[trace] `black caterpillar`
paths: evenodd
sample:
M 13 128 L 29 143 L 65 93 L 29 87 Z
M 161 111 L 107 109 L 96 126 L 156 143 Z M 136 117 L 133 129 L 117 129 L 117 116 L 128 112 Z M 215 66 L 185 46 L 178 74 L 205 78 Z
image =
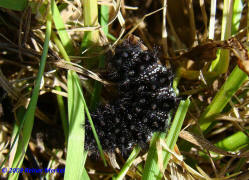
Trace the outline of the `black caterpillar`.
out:
M 133 36 L 132 36 L 116 47 L 115 54 L 111 59 L 108 65 L 108 71 L 105 77 L 108 80 L 117 84 L 118 90 L 118 98 L 109 104 L 99 106 L 96 111 L 91 114 L 98 135 L 100 139 L 101 144 L 104 151 L 111 152 L 118 148 L 124 153 L 130 151 L 135 144 L 137 144 L 144 148 L 148 147 L 148 142 L 155 131 L 164 132 L 169 125 L 168 122 L 168 116 L 170 111 L 176 107 L 179 101 L 172 87 L 173 76 L 173 72 L 158 63 L 158 59 L 156 53 L 148 50 L 142 43 Z M 85 148 L 88 150 L 95 152 L 97 151 L 97 145 L 93 136 L 91 126 L 87 120 L 85 127 L 86 131 Z

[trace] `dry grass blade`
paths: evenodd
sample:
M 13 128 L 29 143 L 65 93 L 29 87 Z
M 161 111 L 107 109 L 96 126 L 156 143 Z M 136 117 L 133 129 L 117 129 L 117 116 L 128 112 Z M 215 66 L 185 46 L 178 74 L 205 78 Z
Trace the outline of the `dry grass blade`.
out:
M 204 0 L 199 0 L 200 5 L 202 14 L 203 21 L 205 26 L 204 37 L 203 39 L 205 40 L 207 38 L 208 34 L 207 22 L 208 20 L 206 12 Z
M 110 2 L 104 0 L 104 1 L 99 0 L 98 3 L 98 5 L 103 5 L 110 6 L 114 7 L 114 4 Z M 138 7 L 126 5 L 125 4 L 123 8 L 129 10 L 138 10 Z
M 116 19 L 117 18 L 118 18 L 121 25 L 122 26 L 124 26 L 125 23 L 124 18 L 123 19 L 121 12 L 120 14 L 121 0 L 118 0 L 117 3 L 114 1 L 113 2 L 113 6 L 115 10 L 115 13 L 108 23 L 104 26 L 99 26 L 101 25 L 90 27 L 81 27 L 67 30 L 68 32 L 79 31 L 94 31 L 102 29 L 106 27 L 107 26 L 111 25 Z
M 120 167 L 118 163 L 117 164 L 117 160 L 116 157 L 114 153 L 107 153 L 109 158 L 109 161 L 108 161 L 112 166 L 112 167 L 116 169 L 120 169 Z
M 27 40 L 28 35 L 29 35 L 31 19 L 31 9 L 28 7 L 27 7 L 24 12 L 21 18 L 21 19 L 19 27 L 19 31 L 18 44 L 19 48 L 23 47 L 23 45 L 24 47 Z M 22 53 L 21 49 L 18 53 L 20 60 L 23 61 Z M 24 35 L 22 35 L 22 34 L 24 30 Z
M 221 154 L 225 156 L 238 157 L 246 157 L 246 155 L 237 153 L 228 152 L 219 148 L 215 146 L 210 142 L 202 137 L 196 136 L 187 131 L 184 131 L 184 130 L 180 132 L 179 136 L 183 139 L 193 144 L 206 150 L 214 152 L 218 154 Z
M 13 99 L 18 100 L 21 94 L 15 89 L 14 88 L 9 82 L 4 75 L 1 69 L 0 70 L 0 85 Z
M 218 120 L 222 120 L 235 122 L 242 123 L 247 121 L 244 119 L 233 117 L 224 115 L 220 115 L 215 118 Z
M 180 155 L 179 155 L 173 151 L 169 149 L 169 148 L 165 142 L 164 140 L 160 139 L 159 144 L 158 142 L 158 147 L 160 147 L 160 146 L 166 150 L 171 153 L 172 157 L 171 159 L 176 163 L 182 167 L 189 173 L 191 174 L 198 179 L 205 179 L 202 175 L 195 170 L 189 166 L 183 161 L 183 157 Z M 159 165 L 159 168 L 160 166 L 162 171 L 163 163 L 160 161 L 158 161 Z M 158 155 L 159 156 L 160 152 L 159 150 Z M 158 156 L 158 160 L 160 160 L 160 156 L 159 158 Z
M 160 8 L 143 16 L 141 20 L 131 29 L 123 39 L 129 38 L 127 37 L 130 36 L 138 27 L 146 18 L 163 10 L 164 10 L 165 7 L 161 7 L 163 8 Z
M 102 83 L 106 85 L 110 85 L 110 83 L 102 79 L 95 73 L 83 67 L 73 63 L 67 61 L 61 60 L 59 61 L 54 62 L 52 63 L 58 67 L 60 67 L 68 70 L 72 70 L 83 75 L 87 77 L 89 77 Z

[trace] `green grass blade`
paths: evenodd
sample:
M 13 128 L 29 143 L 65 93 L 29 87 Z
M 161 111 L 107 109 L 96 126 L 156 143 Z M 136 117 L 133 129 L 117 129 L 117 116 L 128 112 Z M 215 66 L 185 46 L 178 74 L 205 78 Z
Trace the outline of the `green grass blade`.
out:
M 85 134 L 84 130 L 85 116 L 85 110 L 83 101 L 82 97 L 82 92 L 80 86 L 78 86 L 79 82 L 79 81 L 78 77 L 76 73 L 70 70 L 68 72 L 68 107 L 69 131 L 67 151 L 66 164 L 65 174 L 64 178 L 67 179 L 83 179 L 82 174 L 83 176 L 84 158 L 84 142 Z
M 249 132 L 247 129 L 245 132 L 239 131 L 229 136 L 228 136 L 216 143 L 215 144 L 217 147 L 226 151 L 237 151 L 243 148 L 248 147 L 249 142 L 249 138 L 247 134 L 249 133 Z M 219 154 L 212 152 L 209 153 L 216 159 L 224 158 L 223 157 L 225 156 L 220 156 Z M 202 152 L 200 152 L 200 155 L 206 158 L 208 158 L 207 154 L 205 154 Z
M 97 144 L 97 146 L 100 152 L 100 155 L 103 161 L 105 166 L 107 166 L 107 165 L 104 155 L 102 147 L 99 140 L 98 136 L 96 132 L 96 130 L 91 117 L 89 110 L 86 103 L 85 99 L 83 98 L 83 101 L 87 117 L 92 129 L 93 134 Z M 83 96 L 83 94 L 81 95 Z
M 185 101 L 181 101 L 179 106 L 178 108 L 172 124 L 169 132 L 166 139 L 166 143 L 170 149 L 173 149 L 174 145 L 175 145 L 179 135 L 183 122 L 187 113 L 188 108 L 190 104 L 190 100 L 188 99 Z M 164 168 L 166 168 L 166 166 L 170 158 L 171 154 L 172 153 L 166 152 L 165 158 L 164 161 Z
M 233 10 L 233 1 L 231 0 L 224 0 L 224 4 L 222 21 L 221 40 L 225 40 L 229 38 L 231 35 L 232 20 Z M 216 60 L 213 61 L 210 68 L 210 71 L 213 71 L 217 73 L 218 74 L 226 73 L 229 65 L 230 59 L 230 55 L 229 57 L 230 52 L 229 50 L 223 49 L 218 52 L 219 54 L 216 59 Z
M 166 134 L 164 133 L 154 133 L 152 138 L 151 141 L 149 150 L 147 158 L 143 172 L 142 179 L 143 180 L 145 180 L 156 179 L 156 178 L 160 172 L 159 173 L 158 160 L 156 144 L 159 139 L 164 139 L 166 138 Z
M 237 33 L 240 25 L 240 21 L 242 16 L 243 7 L 243 3 L 242 0 L 236 0 L 234 3 L 233 11 L 232 22 L 232 35 Z
M 103 161 L 105 166 L 107 166 L 107 165 L 104 155 L 102 147 L 99 140 L 98 136 L 96 132 L 96 130 L 91 117 L 90 113 L 88 108 L 84 97 L 82 93 L 81 92 L 82 99 L 83 101 L 86 114 L 92 129 L 93 134 L 97 144 L 97 146 L 100 152 L 100 155 Z M 78 83 L 77 85 L 80 90 L 80 86 Z
M 32 130 L 34 122 L 34 117 L 38 98 L 39 94 L 41 81 L 45 66 L 46 62 L 47 55 L 49 42 L 51 33 L 52 22 L 51 11 L 49 7 L 49 11 L 47 19 L 46 28 L 46 33 L 45 38 L 42 55 L 40 63 L 40 65 L 32 95 L 28 108 L 23 118 L 24 123 L 21 131 L 22 135 L 21 139 L 20 137 L 19 139 L 17 148 L 13 163 L 12 168 L 20 168 L 22 164 L 26 150 L 28 145 Z M 14 173 L 9 175 L 9 179 L 18 179 L 18 173 Z M 53 6 L 53 3 L 50 5 Z
M 17 120 L 14 125 L 11 137 L 11 146 L 10 146 L 8 154 L 6 155 L 4 160 L 1 164 L 0 167 L 1 169 L 7 160 L 8 159 L 9 159 L 9 166 L 13 167 L 12 166 L 13 161 L 11 161 L 12 158 L 15 154 L 16 153 L 16 149 L 17 143 L 15 142 L 18 142 L 19 136 L 21 129 L 22 126 L 23 128 L 23 118 L 26 111 L 26 110 L 22 105 L 19 109 L 18 107 L 17 114 Z M 12 156 L 10 159 L 8 158 L 11 156 Z M 13 156 L 12 155 L 10 154 L 13 154 Z
M 74 52 L 73 42 L 72 41 L 68 33 L 67 34 L 66 28 L 63 21 L 57 6 L 55 3 L 55 0 L 52 0 L 55 5 L 54 5 L 53 9 L 54 13 L 53 16 L 53 20 L 59 36 L 61 40 L 62 44 L 65 49 L 67 53 L 67 54 L 72 55 Z
M 109 6 L 102 5 L 100 9 L 100 23 L 103 28 L 103 31 L 106 36 L 108 33 L 108 26 L 105 26 L 108 24 L 109 16 Z
M 84 22 L 84 26 L 87 27 L 91 27 L 98 26 L 98 9 L 97 0 L 83 0 L 83 6 Z M 81 46 L 82 48 L 86 48 L 92 45 L 94 45 L 98 44 L 99 38 L 99 31 L 95 30 L 96 31 L 88 31 L 84 32 L 84 34 Z
M 240 0 L 234 1 L 234 5 L 231 0 L 224 0 L 224 4 L 222 24 L 221 40 L 229 39 L 228 38 L 232 35 L 237 33 L 239 28 L 241 16 L 242 15 L 243 5 L 242 0 Z M 227 72 L 228 67 L 230 59 L 228 50 L 219 50 L 217 56 L 216 60 L 213 61 L 210 67 L 210 71 L 213 71 L 219 73 L 219 74 Z M 211 16 L 210 21 L 213 19 Z M 212 24 L 214 25 L 214 21 Z M 214 30 L 214 28 L 211 29 Z M 228 5 L 230 4 L 231 6 Z
M 98 137 L 93 124 L 91 118 L 88 108 L 83 95 L 84 94 L 80 93 L 78 94 L 83 97 L 80 98 L 83 100 L 85 111 L 87 115 L 88 119 L 89 120 L 93 130 L 94 136 L 98 145 L 98 148 L 99 146 L 101 156 L 105 164 L 106 164 L 104 157 L 102 148 L 99 141 Z M 70 59 L 68 55 L 60 41 L 55 34 L 56 33 L 52 33 L 52 38 L 53 40 L 56 44 L 59 50 L 63 57 L 66 61 L 70 61 Z M 76 84 L 79 90 L 80 88 L 81 90 L 79 83 L 76 83 Z
M 68 122 L 66 116 L 65 106 L 64 104 L 63 97 L 60 95 L 56 95 L 57 99 L 57 101 L 59 109 L 60 116 L 62 123 L 62 128 L 63 126 L 64 135 L 67 142 L 68 139 L 68 125 L 69 127 Z M 56 90 L 61 92 L 61 87 L 57 86 L 55 88 Z
M 82 92 L 81 87 L 79 84 L 79 80 L 78 75 L 74 72 L 68 70 L 68 101 L 69 123 L 69 129 L 67 155 L 66 162 L 65 179 L 69 179 L 72 177 L 82 179 L 89 179 L 88 175 L 84 167 L 87 152 L 84 151 L 84 142 L 85 134 L 84 130 L 85 116 L 85 106 L 84 102 L 85 102 Z M 66 51 L 61 42 L 57 37 L 55 33 L 52 33 L 52 38 L 59 50 L 61 54 L 66 61 L 71 61 Z
M 68 121 L 66 117 L 65 107 L 64 104 L 63 97 L 59 95 L 57 95 L 57 100 L 60 112 L 60 115 L 62 123 L 63 128 L 66 141 L 66 143 L 68 139 L 69 125 Z M 55 43 L 64 59 L 67 61 L 70 61 L 70 59 L 60 40 L 57 37 L 53 31 L 52 33 L 52 39 Z M 56 87 L 57 90 L 60 91 L 61 91 L 61 89 L 60 87 Z
M 53 9 L 54 12 L 53 17 L 53 21 L 55 25 L 57 31 L 61 41 L 60 42 L 57 37 L 53 32 L 52 35 L 53 40 L 57 42 L 58 43 L 56 43 L 59 48 L 62 55 L 63 55 L 64 59 L 70 61 L 70 60 L 67 54 L 71 55 L 75 52 L 74 51 L 73 43 L 69 35 L 66 30 L 66 28 L 63 21 L 58 8 L 54 0 L 51 1 L 53 1 L 55 5 Z M 57 95 L 57 100 L 60 112 L 60 116 L 62 121 L 63 128 L 66 141 L 68 138 L 68 122 L 66 116 L 65 108 L 64 104 L 63 97 L 59 95 Z M 61 91 L 61 89 L 60 87 L 56 87 L 56 90 Z M 61 46 L 65 47 L 61 49 L 58 44 L 59 41 L 60 45 Z
M 221 112 L 226 105 L 230 100 L 233 95 L 243 83 L 247 78 L 246 79 L 246 74 L 241 71 L 238 67 L 236 67 L 231 74 L 225 83 L 217 94 L 212 102 L 206 109 L 201 116 L 200 120 L 199 122 L 202 130 L 207 130 L 208 126 L 209 127 L 213 120 L 212 116 Z M 228 39 L 231 35 L 231 30 L 230 30 L 232 27 L 232 33 L 234 34 L 238 31 L 239 25 L 239 21 L 242 13 L 241 0 L 236 1 L 234 2 L 234 6 L 229 6 L 229 4 L 233 5 L 233 3 L 229 0 L 224 0 L 225 5 L 223 11 L 222 31 L 222 35 L 221 40 Z M 220 50 L 218 53 L 217 58 L 214 62 L 213 60 L 210 70 L 213 71 L 220 73 L 224 73 L 227 65 L 228 61 L 224 59 L 229 58 L 229 52 L 226 50 Z M 224 62 L 224 64 L 221 63 Z
M 115 41 L 118 39 L 114 36 L 112 34 L 108 33 L 107 36 L 110 40 Z
M 22 107 L 18 108 L 16 115 L 17 115 L 17 119 L 16 119 L 12 133 L 11 139 L 12 141 L 11 145 L 13 146 L 17 146 L 19 144 L 15 143 L 19 141 L 18 140 L 21 128 L 19 128 L 23 126 L 23 118 L 25 114 L 26 110 L 25 107 L 21 106 Z M 13 152 L 13 150 L 16 148 L 12 147 L 14 148 L 12 151 L 12 148 L 10 148 L 11 153 L 14 155 L 16 152 L 17 151 Z M 12 164 L 9 164 L 9 166 L 12 166 Z
M 218 147 L 228 151 L 233 151 L 237 150 L 243 146 L 247 145 L 249 143 L 249 139 L 247 135 L 243 132 L 239 131 L 219 141 L 216 145 Z M 243 8 L 243 4 L 242 0 L 238 0 L 234 2 L 233 12 L 233 16 L 232 23 L 233 21 L 232 28 L 232 34 L 233 34 L 237 33 L 239 28 L 240 22 L 242 15 Z
M 201 116 L 199 122 L 201 129 L 201 130 L 205 131 L 211 124 L 213 122 L 213 118 L 212 117 L 217 114 L 220 113 L 231 99 L 232 97 L 237 91 L 241 86 L 248 78 L 246 74 L 236 66 L 228 78 L 214 98 L 211 103 L 205 110 Z
M 83 0 L 83 2 L 84 8 L 83 6 L 84 14 L 84 26 L 89 27 L 98 26 L 98 7 L 97 0 Z M 90 46 L 94 45 L 98 45 L 99 39 L 99 31 L 97 30 L 95 31 L 93 31 L 85 32 L 83 38 L 81 46 L 83 48 L 87 48 Z M 97 144 L 98 148 L 100 152 L 100 155 L 106 167 L 106 165 L 107 165 L 105 160 L 103 151 L 97 134 L 92 120 L 88 109 L 87 106 L 86 102 L 83 103 L 85 103 L 86 113 L 90 124 L 92 129 L 93 134 Z
M 244 132 L 240 131 L 232 135 L 227 137 L 224 139 L 220 141 L 215 144 L 216 146 L 223 149 L 227 151 L 233 151 L 237 150 L 243 146 L 244 146 L 249 144 L 249 139 L 248 134 L 247 136 Z M 248 133 L 249 133 L 249 131 L 245 131 Z
M 1 0 L 0 3 L 0 7 L 2 7 L 8 9 L 20 11 L 24 10 L 26 8 L 28 1 L 29 0 Z
M 139 153 L 141 149 L 139 146 L 136 146 L 133 150 L 129 157 L 122 168 L 119 173 L 116 177 L 113 177 L 113 180 L 122 180 L 125 176 L 130 167 L 135 159 Z
M 85 168 L 84 167 L 82 176 L 84 180 L 90 180 L 90 179 Z
M 248 149 L 249 142 L 249 138 L 247 134 L 249 133 L 249 132 L 247 129 L 245 132 L 239 131 L 229 136 L 228 136 L 221 140 L 216 143 L 215 142 L 215 146 L 223 150 L 233 152 L 237 151 L 237 152 L 243 148 L 247 147 Z M 219 155 L 221 154 L 210 151 L 210 154 L 213 159 L 216 160 L 223 158 L 224 158 L 224 155 Z M 200 150 L 199 155 L 206 159 L 210 157 L 205 153 L 201 151 Z
M 56 45 L 59 50 L 60 53 L 66 61 L 70 61 L 70 59 L 63 45 L 54 32 L 52 32 L 52 39 Z
M 99 82 L 95 81 L 94 84 L 93 90 L 91 98 L 90 109 L 93 110 L 94 110 L 99 102 L 100 98 L 101 91 L 102 87 L 102 84 Z M 104 32 L 106 36 L 108 33 L 108 26 L 104 26 L 108 23 L 109 15 L 109 7 L 104 5 L 102 5 L 100 9 L 100 23 L 103 28 L 103 32 Z M 105 67 L 104 66 L 104 61 L 105 57 L 103 55 L 99 57 L 99 63 L 98 67 L 101 68 Z
M 157 142 L 160 138 L 165 139 L 166 134 L 164 133 L 155 133 L 153 136 L 147 158 L 142 178 L 144 180 L 156 179 L 160 179 L 162 178 L 162 174 L 159 169 L 158 164 L 158 157 L 156 144 Z M 166 141 L 167 146 L 172 150 L 176 142 L 180 131 L 190 103 L 190 102 L 189 98 L 185 101 L 181 101 L 176 113 L 169 132 L 167 136 Z M 163 158 L 163 169 L 164 171 L 167 166 L 167 164 L 170 158 L 171 154 L 165 150 L 162 153 L 161 157 Z

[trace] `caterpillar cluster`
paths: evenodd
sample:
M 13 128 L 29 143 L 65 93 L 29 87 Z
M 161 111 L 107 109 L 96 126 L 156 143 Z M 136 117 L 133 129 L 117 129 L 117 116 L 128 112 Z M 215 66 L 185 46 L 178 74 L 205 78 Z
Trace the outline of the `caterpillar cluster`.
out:
M 93 121 L 103 149 L 104 151 L 111 152 L 118 148 L 124 153 L 131 150 L 134 145 L 137 144 L 144 148 L 148 146 L 148 142 L 155 131 L 164 132 L 169 125 L 168 122 L 170 111 L 176 107 L 178 103 L 178 99 L 172 87 L 173 74 L 170 70 L 158 63 L 157 54 L 144 48 L 143 44 L 139 41 L 134 39 L 134 37 L 131 37 L 116 47 L 115 54 L 109 61 L 106 79 L 116 84 L 118 89 L 118 97 L 113 101 L 108 104 L 102 105 L 99 106 L 96 111 L 91 114 Z M 88 150 L 95 152 L 97 151 L 97 145 L 93 136 L 92 130 L 88 121 L 86 121 L 85 127 L 86 131 L 85 148 Z

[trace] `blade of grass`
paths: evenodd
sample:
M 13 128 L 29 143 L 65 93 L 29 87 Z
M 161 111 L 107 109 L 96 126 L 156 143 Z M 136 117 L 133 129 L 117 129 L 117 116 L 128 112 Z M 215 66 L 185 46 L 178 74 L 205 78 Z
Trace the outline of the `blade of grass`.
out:
M 106 161 L 105 161 L 103 152 L 102 147 L 100 144 L 99 139 L 96 132 L 93 124 L 91 118 L 88 108 L 83 95 L 81 89 L 80 85 L 79 83 L 75 83 L 77 87 L 78 90 L 80 90 L 79 94 L 84 105 L 85 111 L 92 127 L 95 139 L 96 139 L 97 144 L 100 151 L 101 156 L 105 164 L 106 164 Z M 70 59 L 67 53 L 62 44 L 55 34 L 56 33 L 52 32 L 52 38 L 60 52 L 63 57 L 66 61 L 70 61 Z M 79 79 L 78 78 L 78 74 L 74 75 L 76 79 Z M 82 133 L 81 136 L 84 136 L 84 132 L 82 129 Z M 77 82 L 79 81 L 75 81 Z M 80 146 L 79 148 L 81 148 Z M 83 174 L 85 174 L 84 172 Z M 76 77 L 77 75 L 77 78 Z M 83 127 L 82 128 L 83 130 Z M 82 139 L 83 141 L 83 138 Z M 83 148 L 84 150 L 84 147 Z
M 108 33 L 107 36 L 110 40 L 115 41 L 118 39 L 114 36 L 112 34 Z
M 90 107 L 91 110 L 94 110 L 100 99 L 100 95 L 102 87 L 101 83 L 100 83 L 96 81 L 94 83 L 93 91 L 91 96 Z M 100 23 L 103 28 L 103 32 L 104 32 L 106 36 L 108 33 L 108 26 L 106 26 L 108 22 L 109 16 L 109 7 L 104 5 L 102 5 L 100 9 Z M 99 63 L 98 67 L 101 68 L 105 67 L 104 66 L 104 59 L 105 57 L 103 55 L 99 57 Z
M 214 39 L 215 27 L 215 22 L 216 6 L 216 2 L 217 4 L 216 0 L 211 0 L 211 11 L 210 16 L 209 31 L 209 39 Z
M 108 24 L 109 16 L 109 6 L 102 5 L 100 9 L 100 23 L 103 28 L 103 31 L 106 36 L 108 33 L 108 26 L 105 26 Z
M 220 90 L 216 95 L 212 102 L 206 109 L 201 116 L 199 123 L 200 123 L 202 131 L 203 130 L 207 130 L 207 129 L 211 124 L 213 120 L 212 116 L 221 112 L 234 94 L 240 87 L 247 78 L 245 73 L 243 73 L 237 66 L 232 72 L 227 80 Z M 224 8 L 223 15 L 224 16 L 226 15 L 227 17 L 223 17 L 222 28 L 222 40 L 230 37 L 231 33 L 229 29 L 233 29 L 233 33 L 237 33 L 235 32 L 238 31 L 238 19 L 241 15 L 242 10 L 240 4 L 241 3 L 235 2 L 234 7 L 229 6 L 229 3 L 234 4 L 229 0 L 227 0 L 227 3 Z M 211 64 L 211 69 L 213 69 L 215 63 L 221 54 L 219 53 L 218 52 L 217 59 Z M 230 28 L 230 26 L 231 21 L 232 22 L 232 26 Z M 220 66 L 224 66 L 220 62 Z M 230 11 L 233 10 L 233 12 Z M 225 24 L 228 23 L 228 25 Z
M 224 4 L 222 21 L 221 40 L 225 40 L 229 38 L 231 35 L 232 20 L 233 8 L 233 0 L 224 0 Z M 217 73 L 218 75 L 227 72 L 230 60 L 229 53 L 231 52 L 228 50 L 223 49 L 217 52 L 219 54 L 216 59 L 216 60 L 213 61 L 210 67 L 210 71 L 213 71 Z
M 166 143 L 170 149 L 174 149 L 173 148 L 175 145 L 179 135 L 183 122 L 187 113 L 188 108 L 190 104 L 190 100 L 188 99 L 185 101 L 181 101 L 176 113 L 172 124 L 169 132 L 166 139 Z M 171 154 L 172 153 L 166 152 L 164 160 L 164 169 L 165 169 L 168 162 L 170 158 Z
M 64 54 L 68 54 L 70 55 L 74 54 L 73 42 L 72 41 L 69 35 L 66 30 L 66 28 L 63 21 L 58 8 L 54 0 L 52 0 L 55 5 L 54 5 L 53 9 L 54 13 L 52 17 L 53 17 L 53 21 L 54 23 L 62 44 L 64 48 L 67 53 L 62 53 L 65 55 L 63 56 L 67 56 Z M 68 138 L 68 122 L 66 116 L 65 108 L 64 104 L 63 97 L 59 95 L 57 95 L 57 100 L 60 112 L 60 116 L 62 121 L 63 128 L 66 141 Z M 56 36 L 52 32 L 52 37 L 54 40 Z M 56 87 L 56 90 L 61 91 L 61 89 L 60 87 Z M 68 55 L 66 59 L 69 60 Z
M 69 133 L 68 126 L 69 128 L 68 122 L 66 117 L 66 113 L 65 108 L 63 97 L 60 95 L 56 95 L 57 99 L 58 106 L 59 108 L 60 116 L 62 123 L 62 128 L 63 126 L 64 135 L 67 142 L 68 139 L 68 131 Z M 55 88 L 56 90 L 61 92 L 61 87 L 57 86 Z
M 68 107 L 69 117 L 68 115 L 69 123 L 69 133 L 68 138 L 67 155 L 66 162 L 65 179 L 70 179 L 70 177 L 73 177 L 81 179 L 89 179 L 88 175 L 84 167 L 86 153 L 84 150 L 84 142 L 85 134 L 84 130 L 85 116 L 85 109 L 86 107 L 84 103 L 84 99 L 81 88 L 79 84 L 79 80 L 78 75 L 74 72 L 68 70 Z M 60 40 L 59 40 L 54 32 L 52 32 L 52 38 L 59 50 L 61 54 L 66 61 L 70 61 L 70 59 Z
M 82 93 L 81 88 L 76 84 L 79 84 L 79 80 L 77 74 L 69 69 L 68 74 L 68 111 L 69 127 L 69 131 L 66 162 L 65 174 L 64 179 L 84 179 L 84 177 L 82 177 L 83 173 L 84 162 L 84 142 L 85 134 L 84 130 L 85 116 L 85 110 L 82 98 Z
M 83 6 L 84 14 L 84 26 L 90 27 L 99 25 L 98 24 L 98 9 L 97 0 L 83 0 L 84 8 Z M 99 31 L 95 31 L 97 30 L 93 31 L 85 32 L 82 42 L 81 46 L 82 48 L 86 48 L 93 45 L 98 45 L 99 41 Z M 103 161 L 105 166 L 107 166 L 104 156 L 104 154 L 97 134 L 95 128 L 85 101 L 84 100 L 84 104 L 86 109 L 86 113 L 93 132 L 93 134 L 97 144 L 97 146 L 100 152 L 100 155 Z
M 13 163 L 12 168 L 20 168 L 22 164 L 26 150 L 28 145 L 32 130 L 34 122 L 34 118 L 35 112 L 36 107 L 39 94 L 41 81 L 45 66 L 49 43 L 51 33 L 52 23 L 52 16 L 53 12 L 50 8 L 50 6 L 48 6 L 49 10 L 48 17 L 47 15 L 46 32 L 45 39 L 41 58 L 40 65 L 32 95 L 30 102 L 23 118 L 24 123 L 22 128 L 21 126 L 21 131 L 22 137 L 19 138 L 18 144 L 16 152 Z M 19 173 L 14 173 L 9 175 L 9 179 L 18 179 Z M 55 4 L 51 3 L 51 7 Z
M 161 179 L 163 175 L 162 174 L 159 168 L 158 163 L 158 157 L 156 144 L 159 139 L 165 139 L 166 134 L 164 133 L 155 133 L 152 138 L 151 142 L 150 147 L 144 169 L 142 178 L 143 180 L 152 179 Z M 169 132 L 166 139 L 166 143 L 170 149 L 174 149 L 173 148 L 176 142 L 180 131 L 190 103 L 190 102 L 189 98 L 185 101 L 181 101 L 178 108 L 173 121 Z M 164 171 L 170 158 L 171 154 L 165 150 L 163 150 L 161 156 L 163 160 L 163 171 Z
M 83 4 L 84 24 L 85 27 L 91 27 L 98 26 L 98 9 L 97 0 L 82 0 L 83 2 Z M 97 30 L 93 31 L 86 31 L 84 34 L 81 46 L 82 48 L 86 48 L 91 45 L 95 45 L 98 44 L 99 38 L 99 31 L 95 31 Z
M 12 167 L 13 159 L 16 152 L 16 148 L 17 144 L 15 143 L 18 142 L 19 136 L 24 123 L 23 120 L 24 115 L 26 110 L 24 107 L 20 107 L 17 111 L 17 122 L 15 122 L 11 138 L 12 139 L 11 141 L 11 145 L 9 149 L 9 151 L 3 162 L 1 163 L 0 167 L 1 169 L 7 160 L 8 158 L 9 160 L 9 167 Z M 13 150 L 15 151 L 15 152 L 12 153 Z M 13 154 L 13 156 L 11 155 L 12 154 Z
M 232 22 L 232 35 L 237 33 L 240 25 L 240 21 L 242 16 L 243 7 L 243 3 L 242 0 L 236 0 L 234 3 L 233 11 Z
M 247 136 L 244 132 L 240 131 L 232 135 L 227 137 L 224 139 L 223 139 L 215 144 L 218 147 L 223 149 L 227 151 L 233 151 L 237 150 L 243 146 L 248 145 L 249 143 L 249 139 L 248 134 Z M 245 131 L 248 133 L 249 133 L 249 131 Z
M 67 52 L 67 54 L 72 55 L 74 54 L 74 50 L 73 43 L 69 35 L 66 30 L 66 28 L 63 21 L 57 6 L 55 2 L 55 0 L 52 0 L 55 5 L 54 5 L 53 9 L 54 13 L 53 16 L 53 20 L 59 36 L 62 43 L 64 47 Z
M 244 166 L 245 168 L 245 166 L 247 159 L 248 158 L 240 158 L 238 163 L 237 164 L 234 172 L 239 172 Z M 249 40 L 249 11 L 247 11 L 247 43 Z M 239 137 L 235 136 L 236 143 L 237 141 L 241 141 L 241 137 Z M 234 135 L 231 136 L 227 138 L 231 138 L 230 140 L 234 141 L 232 140 L 235 140 L 231 137 Z M 226 147 L 232 148 L 230 147 L 233 146 L 233 144 L 232 144 Z M 249 5 L 249 1 L 247 1 L 247 8 Z M 244 136 L 245 139 L 248 138 L 248 134 L 245 138 Z M 221 144 L 223 145 L 227 144 L 225 143 L 225 142 Z M 247 143 L 248 144 L 249 142 L 249 138 Z M 247 148 L 248 150 L 248 146 L 247 144 Z M 247 133 L 249 132 L 247 131 L 246 131 Z M 245 135 L 244 133 L 243 135 Z M 224 140 L 226 140 L 225 138 Z
M 214 144 L 216 146 L 221 149 L 227 151 L 236 153 L 237 151 L 237 154 L 239 150 L 247 148 L 248 150 L 249 139 L 247 135 L 245 135 L 249 133 L 249 131 L 245 131 L 248 133 L 245 133 L 241 131 L 239 131 L 227 137 Z M 210 151 L 209 153 L 213 160 L 218 160 L 224 158 L 224 155 L 221 154 L 217 152 L 214 152 Z M 199 154 L 201 157 L 206 159 L 210 158 L 208 154 L 202 151 L 200 151 Z
M 249 138 L 247 134 L 249 133 L 249 132 L 247 129 L 245 132 L 239 131 L 223 139 L 216 143 L 215 144 L 217 147 L 222 149 L 226 151 L 237 151 L 243 148 L 248 147 L 249 142 Z M 212 155 L 213 159 L 219 159 L 225 156 L 222 155 L 221 157 L 218 153 L 210 152 L 210 155 Z M 198 153 L 203 157 L 208 158 L 207 154 L 203 154 L 205 153 L 203 152 Z
M 103 161 L 105 166 L 107 166 L 107 165 L 104 155 L 102 147 L 99 140 L 98 136 L 96 132 L 95 126 L 94 125 L 89 111 L 86 103 L 85 99 L 83 98 L 83 101 L 87 117 L 91 126 L 93 134 L 97 144 L 97 146 L 100 152 L 100 155 Z M 81 95 L 83 96 L 83 94 Z
M 85 27 L 89 27 L 98 26 L 98 9 L 97 0 L 83 0 L 83 4 L 84 24 Z M 81 47 L 82 49 L 86 49 L 92 46 L 100 44 L 99 43 L 99 31 L 95 31 L 97 30 L 93 31 L 88 31 L 84 32 L 84 35 L 82 41 Z M 99 102 L 101 89 L 101 84 L 97 82 L 94 82 L 94 85 L 93 90 L 91 94 L 90 109 L 93 110 L 94 110 L 98 102 Z M 104 61 L 103 57 L 98 58 L 100 59 L 94 58 L 90 59 L 90 61 L 88 61 L 88 64 L 90 64 L 92 60 L 93 61 L 99 60 L 99 66 L 104 66 Z M 100 23 L 105 23 L 105 20 L 108 20 L 108 13 L 105 13 L 105 16 L 107 16 L 107 19 L 103 19 L 103 18 L 101 13 L 101 21 Z M 101 10 L 103 14 L 103 6 L 101 6 Z M 106 31 L 106 28 L 102 30 Z
M 21 129 L 20 126 L 23 126 L 23 118 L 26 111 L 25 107 L 21 106 L 17 111 L 16 116 L 17 119 L 16 119 L 12 133 L 11 140 L 11 147 L 9 151 L 10 151 L 9 168 L 10 167 L 12 167 L 12 164 L 14 159 L 13 159 L 16 152 L 16 150 L 18 143 L 15 142 L 19 142 L 18 141 L 20 130 Z M 8 155 L 6 159 L 9 158 L 9 157 Z
M 82 177 L 84 177 L 84 180 L 90 180 L 90 179 L 85 168 L 84 167 Z
M 201 130 L 205 131 L 210 126 L 214 119 L 213 116 L 221 112 L 230 100 L 231 98 L 237 91 L 241 86 L 248 78 L 246 74 L 236 66 L 226 81 L 216 95 L 209 106 L 208 106 L 202 114 L 199 121 L 200 126 Z
M 139 153 L 141 149 L 139 146 L 136 146 L 133 150 L 129 157 L 120 171 L 116 177 L 113 177 L 113 180 L 122 180 L 125 176 L 130 167 L 135 159 Z
M 29 0 L 1 0 L 0 3 L 0 7 L 2 7 L 8 9 L 20 11 L 24 10 L 26 8 L 28 1 Z
M 156 144 L 159 140 L 160 139 L 165 139 L 166 137 L 166 133 L 154 133 L 151 140 L 147 158 L 146 160 L 144 169 L 142 174 L 142 180 L 151 179 L 156 179 L 159 173 L 158 160 Z
M 56 158 L 51 158 L 49 162 L 48 161 L 47 169 L 51 169 L 55 168 L 55 167 L 58 163 L 56 160 Z M 55 175 L 56 174 L 48 172 L 43 176 L 47 179 L 53 179 Z M 56 149 L 53 150 L 55 151 L 53 151 L 56 157 L 60 156 L 61 153 L 61 156 L 63 152 Z

